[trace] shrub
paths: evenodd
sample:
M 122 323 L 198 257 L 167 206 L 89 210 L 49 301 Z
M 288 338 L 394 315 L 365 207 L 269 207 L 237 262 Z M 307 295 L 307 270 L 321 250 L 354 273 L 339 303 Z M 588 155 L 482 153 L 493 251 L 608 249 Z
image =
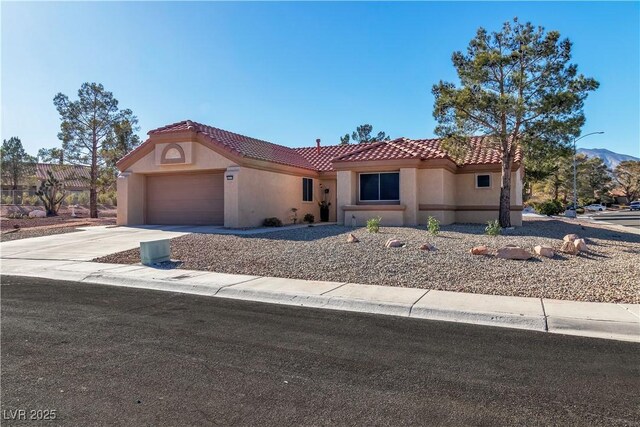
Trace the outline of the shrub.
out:
M 371 233 L 378 233 L 380 228 L 380 224 L 382 219 L 381 217 L 376 217 L 378 218 L 371 218 L 367 220 L 366 226 L 367 230 Z
M 103 205 L 110 206 L 116 206 L 117 196 L 115 191 L 109 191 L 102 193 L 98 194 L 98 202 Z
M 585 213 L 585 209 L 581 207 L 579 207 L 576 211 L 577 214 L 583 214 Z
M 266 218 L 263 222 L 263 226 L 268 227 L 282 227 L 283 225 L 282 221 L 279 218 L 275 217 L 269 217 L 271 218 Z
M 501 234 L 501 228 L 498 220 L 494 220 L 492 221 L 488 221 L 485 229 L 485 233 L 488 235 L 493 236 L 497 236 Z
M 1 203 L 4 205 L 11 205 L 13 204 L 13 200 L 12 196 L 8 195 L 5 195 L 1 197 Z
M 303 220 L 305 222 L 310 223 L 308 224 L 314 223 L 315 219 L 314 215 L 310 213 L 308 213 L 304 215 Z
M 440 225 L 439 221 L 435 218 L 431 216 L 429 216 L 427 222 L 427 228 L 429 233 L 434 236 L 438 235 L 438 234 L 440 230 Z
M 77 203 L 75 204 L 78 204 L 82 206 L 88 206 L 89 204 L 89 196 L 88 192 L 81 192 L 77 197 Z
M 559 200 L 548 200 L 541 203 L 536 206 L 536 210 L 539 214 L 551 216 L 552 215 L 557 215 L 563 212 L 564 208 Z

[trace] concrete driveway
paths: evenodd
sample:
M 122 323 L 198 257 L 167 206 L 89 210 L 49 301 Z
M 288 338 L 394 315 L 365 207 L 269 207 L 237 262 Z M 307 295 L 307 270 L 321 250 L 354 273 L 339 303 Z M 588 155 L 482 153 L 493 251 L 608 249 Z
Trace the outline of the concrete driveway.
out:
M 0 254 L 1 258 L 22 259 L 57 260 L 89 261 L 95 258 L 138 247 L 141 241 L 164 239 L 177 237 L 191 233 L 200 231 L 200 227 L 174 226 L 117 227 L 99 226 L 95 227 L 80 228 L 81 231 L 5 242 L 0 243 Z M 201 227 L 204 233 L 211 227 Z

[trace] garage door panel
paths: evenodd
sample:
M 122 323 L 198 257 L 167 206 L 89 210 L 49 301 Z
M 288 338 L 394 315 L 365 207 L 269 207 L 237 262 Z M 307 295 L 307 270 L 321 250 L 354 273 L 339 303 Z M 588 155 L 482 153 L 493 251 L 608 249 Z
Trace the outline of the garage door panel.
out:
M 147 202 L 146 208 L 147 224 L 174 225 L 222 225 L 224 221 L 224 181 L 223 172 L 218 173 L 181 174 L 161 175 L 153 175 L 147 176 L 146 186 Z

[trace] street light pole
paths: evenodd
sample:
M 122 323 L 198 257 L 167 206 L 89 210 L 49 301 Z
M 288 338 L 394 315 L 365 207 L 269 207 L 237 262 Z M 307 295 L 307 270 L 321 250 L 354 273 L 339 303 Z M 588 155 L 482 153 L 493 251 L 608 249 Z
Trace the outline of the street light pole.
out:
M 601 131 L 589 133 L 574 139 L 573 144 L 574 151 L 573 156 L 573 215 L 572 215 L 575 219 L 577 216 L 577 170 L 576 165 L 577 145 L 577 141 L 586 137 L 597 134 L 603 134 L 605 133 Z

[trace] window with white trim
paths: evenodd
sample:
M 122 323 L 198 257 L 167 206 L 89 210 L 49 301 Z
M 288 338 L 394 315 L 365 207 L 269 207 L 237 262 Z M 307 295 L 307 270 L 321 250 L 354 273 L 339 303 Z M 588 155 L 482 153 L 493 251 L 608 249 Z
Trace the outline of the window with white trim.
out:
M 491 186 L 491 175 L 489 174 L 477 174 L 476 177 L 476 188 L 490 188 Z
M 399 202 L 399 172 L 383 172 L 379 173 L 359 173 L 359 200 L 363 202 L 376 202 L 378 201 Z
M 313 179 L 309 178 L 303 178 L 302 181 L 302 194 L 303 194 L 302 198 L 303 202 L 312 202 L 313 200 Z

